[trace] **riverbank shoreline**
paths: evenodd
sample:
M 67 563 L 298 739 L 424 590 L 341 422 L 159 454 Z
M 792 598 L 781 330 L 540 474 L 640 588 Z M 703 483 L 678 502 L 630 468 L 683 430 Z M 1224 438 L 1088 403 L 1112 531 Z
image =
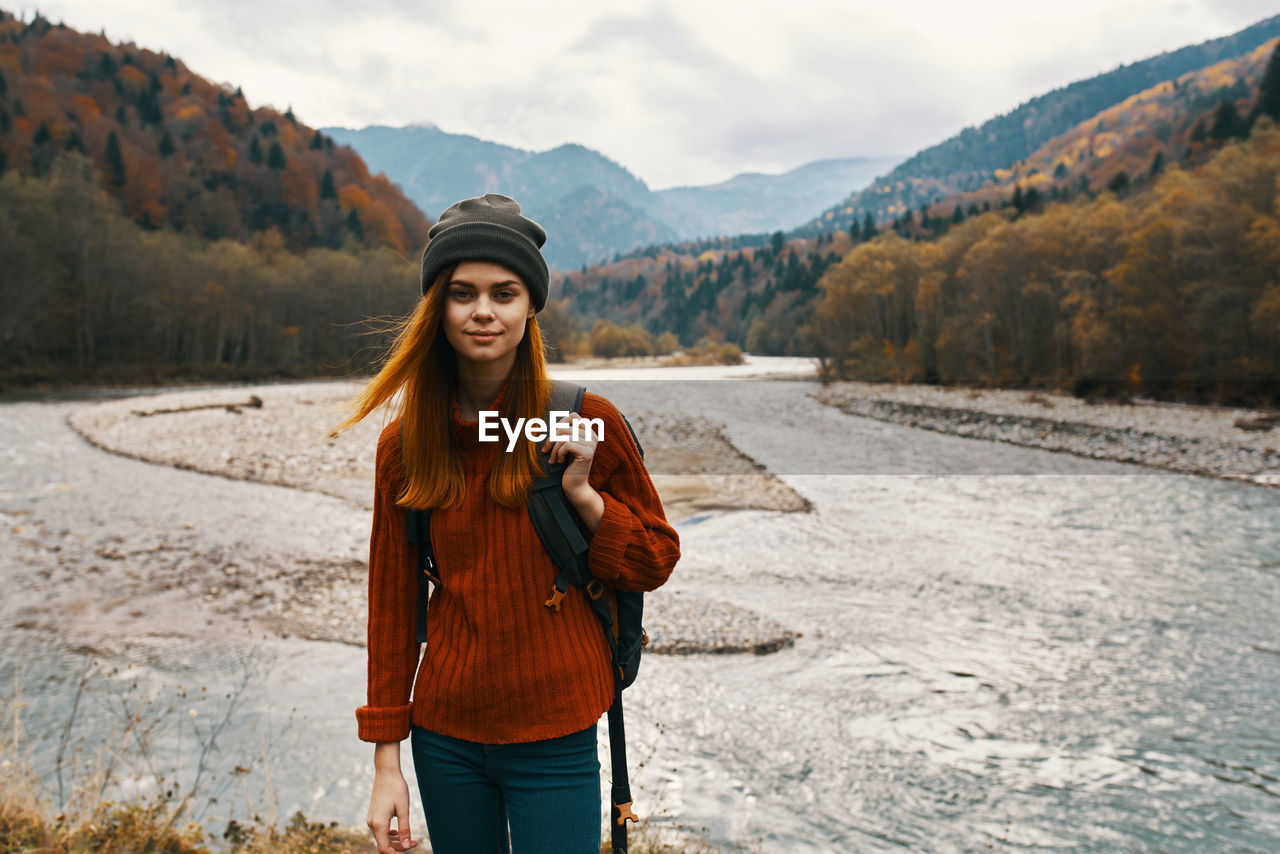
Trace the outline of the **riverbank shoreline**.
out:
M 844 381 L 827 384 L 812 397 L 851 415 L 958 436 L 993 441 L 1098 459 L 1134 463 L 1164 470 L 1280 487 L 1280 427 L 1264 426 L 1274 421 L 1274 411 L 1172 403 L 1134 398 L 1127 402 L 1081 399 L 1065 393 L 1034 390 L 948 388 L 935 386 Z

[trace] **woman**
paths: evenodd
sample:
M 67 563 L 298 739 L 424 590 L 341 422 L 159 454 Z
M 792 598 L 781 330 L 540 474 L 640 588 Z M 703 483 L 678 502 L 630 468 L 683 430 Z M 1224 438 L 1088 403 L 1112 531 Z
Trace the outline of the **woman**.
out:
M 548 390 L 543 343 L 535 315 L 547 301 L 549 273 L 540 251 L 546 233 L 507 196 L 489 193 L 450 206 L 431 229 L 421 268 L 422 299 L 401 328 L 387 362 L 356 402 L 355 411 L 333 434 L 359 421 L 400 392 L 396 415 L 379 436 L 369 565 L 368 702 L 357 710 L 358 738 L 375 743 L 375 779 L 367 821 L 383 854 L 414 848 L 399 743 L 408 735 L 434 854 L 467 854 L 599 851 L 601 814 L 596 725 L 614 696 L 608 643 L 583 591 L 573 589 L 556 611 L 544 605 L 556 571 L 533 527 L 524 500 L 540 467 L 532 440 L 480 442 L 479 412 L 496 410 L 509 422 L 543 416 Z M 561 484 L 590 538 L 590 573 L 619 590 L 653 590 L 666 581 L 679 557 L 679 544 L 620 413 L 606 399 L 588 392 L 574 418 L 602 419 L 603 437 L 584 429 L 576 439 L 542 442 L 553 464 L 571 459 Z M 431 592 L 426 650 L 419 668 L 415 633 L 416 549 L 406 542 L 405 507 L 431 508 L 430 535 L 442 582 Z

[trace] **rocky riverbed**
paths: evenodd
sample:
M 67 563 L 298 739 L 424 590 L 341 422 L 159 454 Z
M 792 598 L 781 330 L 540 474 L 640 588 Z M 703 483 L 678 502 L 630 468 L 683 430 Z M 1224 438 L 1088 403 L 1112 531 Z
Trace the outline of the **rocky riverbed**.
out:
M 330 495 L 366 512 L 371 511 L 376 440 L 385 422 L 373 416 L 331 440 L 325 437 L 342 419 L 360 383 L 319 382 L 176 392 L 108 401 L 71 412 L 67 423 L 93 445 L 120 455 L 239 480 L 281 485 Z M 98 575 L 114 564 L 128 567 L 129 597 L 195 595 L 224 618 L 303 638 L 359 644 L 365 643 L 366 569 L 364 558 L 321 559 L 277 554 L 268 548 L 202 549 L 198 540 L 182 531 L 146 543 L 108 542 L 93 554 L 85 571 Z M 670 521 L 677 523 L 708 513 L 747 508 L 804 512 L 810 508 L 806 500 L 733 446 L 724 435 L 724 426 L 666 413 L 636 411 L 627 414 L 640 439 Z M 674 592 L 655 598 L 645 614 L 653 652 L 679 654 L 775 651 L 793 643 L 796 633 L 754 611 L 687 593 Z M 27 620 L 32 629 L 43 624 L 36 613 Z
M 1127 403 L 1092 401 L 1057 392 L 1014 390 L 983 390 L 856 382 L 833 383 L 815 394 L 817 399 L 850 414 L 939 432 L 1109 460 L 1135 463 L 1178 472 L 1280 486 L 1280 425 L 1275 412 L 1221 407 L 1180 405 L 1136 398 Z

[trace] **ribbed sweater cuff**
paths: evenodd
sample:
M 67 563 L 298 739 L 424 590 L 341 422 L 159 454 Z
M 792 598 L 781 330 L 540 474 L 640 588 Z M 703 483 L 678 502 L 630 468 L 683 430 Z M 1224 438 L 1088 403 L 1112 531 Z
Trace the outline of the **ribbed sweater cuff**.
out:
M 601 521 L 592 535 L 588 555 L 588 565 L 592 575 L 605 582 L 616 582 L 622 563 L 624 552 L 630 538 L 632 514 L 624 504 L 607 493 L 600 492 L 605 508 Z
M 401 741 L 409 736 L 411 725 L 411 704 L 402 706 L 384 707 L 361 706 L 356 711 L 359 740 L 370 742 L 384 742 Z

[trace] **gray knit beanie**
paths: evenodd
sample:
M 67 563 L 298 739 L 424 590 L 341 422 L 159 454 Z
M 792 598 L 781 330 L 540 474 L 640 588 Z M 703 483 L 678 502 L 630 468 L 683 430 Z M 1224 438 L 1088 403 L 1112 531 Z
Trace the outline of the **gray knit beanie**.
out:
M 462 200 L 447 208 L 428 232 L 429 241 L 423 253 L 421 265 L 421 289 L 424 296 L 444 266 L 466 260 L 486 260 L 501 264 L 516 272 L 529 289 L 535 311 L 541 311 L 548 298 L 549 270 L 539 250 L 546 241 L 546 233 L 539 224 L 521 215 L 520 205 L 512 198 L 496 193 L 487 193 L 482 196 Z

